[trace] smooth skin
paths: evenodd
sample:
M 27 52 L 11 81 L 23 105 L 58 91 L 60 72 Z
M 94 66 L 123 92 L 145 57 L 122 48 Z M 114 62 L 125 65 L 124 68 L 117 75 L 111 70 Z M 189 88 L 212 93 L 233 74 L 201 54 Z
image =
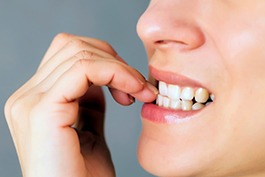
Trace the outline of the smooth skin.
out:
M 116 175 L 111 160 L 110 154 L 105 141 L 103 128 L 104 122 L 104 110 L 105 106 L 103 92 L 98 86 L 108 86 L 112 94 L 116 101 L 123 105 L 130 105 L 136 98 L 142 101 L 154 101 L 157 91 L 155 87 L 148 83 L 140 73 L 126 64 L 117 54 L 110 45 L 105 42 L 95 39 L 67 34 L 59 34 L 55 38 L 43 59 L 36 73 L 31 79 L 9 98 L 6 105 L 5 110 L 8 123 L 18 154 L 22 170 L 23 176 L 28 177 L 56 177 L 60 176 L 67 177 L 71 177 L 75 176 L 82 177 L 111 177 Z

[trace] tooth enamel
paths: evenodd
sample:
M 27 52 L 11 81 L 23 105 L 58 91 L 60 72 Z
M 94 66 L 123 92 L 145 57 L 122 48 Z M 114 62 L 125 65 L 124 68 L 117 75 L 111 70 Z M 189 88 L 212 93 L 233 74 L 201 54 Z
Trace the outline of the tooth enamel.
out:
M 209 98 L 209 93 L 206 89 L 202 88 L 200 88 L 196 90 L 195 95 L 195 101 L 200 102 L 198 103 L 203 103 L 207 102 L 207 101 Z
M 213 94 L 210 94 L 209 91 L 203 88 L 198 88 L 195 92 L 195 89 L 191 87 L 187 87 L 181 88 L 180 86 L 166 83 L 161 81 L 160 80 L 158 85 L 159 89 L 159 93 L 156 100 L 156 104 L 161 107 L 177 110 L 189 111 L 194 110 L 198 110 L 208 105 L 215 99 Z M 211 100 L 208 99 L 210 98 Z
M 182 100 L 192 100 L 194 96 L 194 90 L 190 87 L 186 87 L 182 90 L 181 95 L 182 96 L 180 96 Z
M 159 94 L 158 95 L 156 100 L 156 104 L 159 106 L 163 106 L 163 96 Z
M 179 100 L 171 100 L 170 104 L 170 108 L 173 109 L 178 110 L 176 109 L 181 109 L 181 101 Z
M 201 103 L 196 103 L 192 105 L 192 110 L 197 110 L 202 109 L 205 105 Z
M 168 92 L 167 84 L 164 82 L 160 81 L 159 84 L 159 93 L 164 96 L 167 96 L 167 90 Z
M 163 107 L 168 108 L 169 108 L 170 103 L 170 99 L 167 97 L 163 97 Z
M 204 105 L 206 106 L 210 105 L 212 102 L 208 102 Z
M 210 97 L 213 102 L 215 98 L 215 97 L 212 93 L 210 96 Z
M 182 110 L 186 111 L 190 111 L 192 108 L 192 106 L 193 102 L 188 100 L 184 100 L 183 102 L 182 100 L 181 107 L 182 105 Z
M 173 85 L 169 84 L 168 87 L 167 94 L 169 98 L 174 99 L 179 99 L 180 97 L 181 90 L 179 86 L 175 85 Z

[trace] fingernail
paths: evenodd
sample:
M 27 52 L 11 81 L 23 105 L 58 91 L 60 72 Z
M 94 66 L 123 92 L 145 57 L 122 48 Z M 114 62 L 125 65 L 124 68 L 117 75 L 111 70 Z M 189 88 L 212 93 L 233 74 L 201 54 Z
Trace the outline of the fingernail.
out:
M 134 103 L 135 102 L 135 98 L 132 96 L 128 94 L 128 97 L 131 103 Z
M 150 83 L 148 82 L 146 82 L 146 84 L 147 88 L 155 94 L 157 95 L 159 93 L 157 88 Z

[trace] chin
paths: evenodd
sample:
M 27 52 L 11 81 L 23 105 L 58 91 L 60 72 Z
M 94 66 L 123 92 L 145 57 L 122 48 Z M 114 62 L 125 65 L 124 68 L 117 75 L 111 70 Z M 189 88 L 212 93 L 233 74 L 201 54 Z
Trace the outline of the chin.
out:
M 174 110 L 162 107 L 152 103 L 143 104 L 142 113 L 142 130 L 138 146 L 138 156 L 139 162 L 144 169 L 155 176 L 166 177 L 201 177 L 224 176 L 224 169 L 219 167 L 222 167 L 223 157 L 227 158 L 224 154 L 229 151 L 229 141 L 224 134 L 226 126 L 221 126 L 219 119 L 209 115 L 216 115 L 215 104 L 214 102 L 202 109 L 193 111 Z
M 163 130 L 150 122 L 146 121 L 143 121 L 143 127 L 138 146 L 138 158 L 139 162 L 144 169 L 148 172 L 156 176 L 165 177 L 189 177 L 200 176 L 204 177 L 211 176 L 207 174 L 214 174 L 213 170 L 215 166 L 214 164 L 218 159 L 213 151 L 211 144 L 207 141 L 192 141 L 188 137 L 186 142 L 184 138 L 179 138 L 179 140 L 167 131 Z M 208 169 L 210 168 L 211 172 Z

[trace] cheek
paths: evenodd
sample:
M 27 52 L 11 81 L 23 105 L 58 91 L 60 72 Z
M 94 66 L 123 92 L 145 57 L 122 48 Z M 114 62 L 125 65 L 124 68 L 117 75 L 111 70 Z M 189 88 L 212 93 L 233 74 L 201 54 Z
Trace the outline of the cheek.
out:
M 234 132 L 231 138 L 233 141 L 234 147 L 238 146 L 239 148 L 235 151 L 238 156 L 244 154 L 245 158 L 254 159 L 252 158 L 260 159 L 264 158 L 265 154 L 264 152 L 265 144 L 262 143 L 265 138 L 265 93 L 265 27 L 262 28 L 249 28 L 245 30 L 240 30 L 236 29 L 234 33 L 230 31 L 228 36 L 224 37 L 224 39 L 229 39 L 229 41 L 223 41 L 219 43 L 224 45 L 222 52 L 224 55 L 223 60 L 226 66 L 227 71 L 229 74 L 229 81 L 228 86 L 223 95 L 222 101 L 224 105 L 225 103 L 229 106 L 224 106 L 224 111 L 226 115 L 229 115 L 229 123 Z M 241 147 L 243 143 L 245 147 Z
M 224 31 L 217 42 L 221 51 L 223 55 L 223 61 L 226 65 L 227 70 L 229 70 L 230 76 L 232 82 L 238 84 L 243 84 L 245 87 L 259 84 L 260 86 L 261 82 L 265 80 L 265 32 L 265 23 L 260 20 L 255 21 L 248 18 L 245 22 L 241 19 L 235 27 L 231 28 L 234 25 L 230 22 L 226 22 L 228 23 L 220 30 Z M 246 85 L 249 83 L 251 85 Z M 231 21 L 235 21 L 235 19 Z
M 256 30 L 243 31 L 242 33 L 233 34 L 227 38 L 231 40 L 227 44 L 224 52 L 222 53 L 228 54 L 223 59 L 227 70 L 229 74 L 229 89 L 231 90 L 226 92 L 232 94 L 229 96 L 233 97 L 233 95 L 244 103 L 252 103 L 248 105 L 254 104 L 258 106 L 263 107 L 263 103 L 265 103 L 265 44 L 265 27 L 264 30 L 263 35 Z

